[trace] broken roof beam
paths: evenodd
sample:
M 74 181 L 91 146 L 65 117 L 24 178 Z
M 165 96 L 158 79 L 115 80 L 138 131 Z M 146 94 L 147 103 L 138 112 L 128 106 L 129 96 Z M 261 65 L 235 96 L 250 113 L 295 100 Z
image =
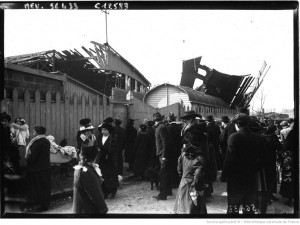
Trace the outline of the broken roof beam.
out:
M 245 93 L 246 92 L 253 81 L 255 79 L 252 77 L 247 77 L 244 81 L 237 94 L 236 93 L 234 100 L 233 98 L 231 105 L 230 103 L 230 107 L 234 106 L 236 103 L 237 105 Z

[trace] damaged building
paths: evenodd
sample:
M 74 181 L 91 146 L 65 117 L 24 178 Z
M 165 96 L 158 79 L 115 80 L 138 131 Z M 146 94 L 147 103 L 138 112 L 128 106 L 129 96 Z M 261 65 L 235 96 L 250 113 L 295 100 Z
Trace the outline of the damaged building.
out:
M 184 109 L 181 111 L 192 109 L 204 116 L 211 114 L 218 118 L 219 118 L 223 115 L 233 116 L 239 107 L 249 107 L 250 102 L 261 83 L 257 82 L 257 79 L 249 74 L 245 75 L 233 75 L 225 74 L 201 64 L 201 57 L 195 58 L 183 61 L 180 85 L 164 84 L 156 86 L 144 95 L 144 101 L 151 106 L 159 108 L 165 108 L 176 103 L 180 104 Z M 202 84 L 198 87 L 194 87 L 197 79 L 201 80 Z M 265 61 L 263 66 L 259 73 L 261 76 L 266 66 Z
M 52 50 L 15 56 L 5 58 L 4 69 L 4 99 L 1 100 L 1 111 L 6 111 L 14 119 L 18 117 L 23 117 L 29 126 L 41 125 L 46 127 L 47 133 L 53 135 L 58 142 L 66 137 L 70 145 L 76 146 L 76 132 L 79 126 L 79 120 L 83 118 L 91 118 L 93 125 L 96 127 L 103 122 L 103 119 L 109 116 L 123 120 L 122 126 L 126 126 L 128 119 L 134 119 L 137 121 L 135 125 L 136 127 L 146 118 L 150 118 L 157 109 L 147 105 L 142 101 L 144 94 L 149 90 L 151 83 L 130 63 L 108 44 L 101 44 L 91 41 L 93 48 L 82 47 L 81 51 L 75 50 L 64 50 L 62 51 Z

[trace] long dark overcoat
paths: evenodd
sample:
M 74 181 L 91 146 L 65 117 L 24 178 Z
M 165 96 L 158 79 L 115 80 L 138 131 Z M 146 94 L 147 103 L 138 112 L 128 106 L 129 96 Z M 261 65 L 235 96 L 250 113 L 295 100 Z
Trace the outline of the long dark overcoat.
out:
M 125 132 L 125 162 L 129 163 L 131 167 L 133 163 L 133 158 L 132 156 L 133 150 L 135 139 L 137 135 L 137 131 L 133 126 L 128 124 L 126 127 Z
M 201 150 L 201 147 L 194 148 L 191 152 L 188 146 L 181 155 L 178 160 L 178 172 L 181 178 L 175 201 L 174 212 L 178 214 L 205 214 L 207 213 L 204 194 L 199 194 L 193 202 L 191 194 L 192 191 L 204 192 L 204 187 L 205 181 L 207 160 L 205 154 L 205 150 Z
M 31 154 L 27 157 L 27 172 L 26 177 L 28 196 L 28 201 L 33 204 L 37 204 L 45 208 L 49 207 L 51 196 L 51 175 L 50 170 L 51 166 L 50 161 L 50 143 L 48 139 L 44 138 L 40 138 L 33 142 L 31 146 L 30 145 L 30 150 Z
M 150 165 L 148 164 L 151 162 L 152 150 L 152 138 L 150 134 L 148 132 L 144 131 L 139 131 L 135 140 L 134 149 L 135 154 L 133 166 L 133 172 L 137 175 L 142 175 Z
M 74 174 L 74 180 L 73 203 L 73 213 L 80 214 L 104 214 L 108 212 L 108 209 L 104 199 L 104 197 L 101 185 L 102 184 L 102 180 L 93 167 L 93 166 L 87 164 L 83 164 L 81 168 L 75 169 Z
M 225 157 L 224 164 L 225 168 L 227 172 L 227 192 L 244 193 L 256 191 L 258 187 L 257 185 L 258 171 L 262 168 L 261 164 L 262 156 L 264 145 L 263 140 L 261 136 L 257 134 L 252 132 L 247 128 L 241 128 L 239 131 L 230 135 L 228 141 L 228 150 Z
M 109 135 L 109 136 L 103 146 L 102 141 L 102 134 L 99 135 L 97 139 L 98 145 L 100 149 L 98 161 L 103 177 L 104 180 L 103 185 L 106 189 L 114 189 L 118 187 L 118 154 L 116 146 L 116 142 L 114 133 L 113 133 Z
M 118 173 L 119 175 L 123 175 L 123 151 L 125 148 L 125 131 L 122 127 L 118 126 L 115 126 L 114 128 L 114 132 L 116 136 L 116 140 L 118 159 Z
M 266 143 L 266 149 L 265 147 L 266 153 L 265 162 L 264 166 L 266 175 L 266 178 L 268 190 L 272 193 L 276 193 L 277 191 L 277 181 L 276 166 L 277 154 L 282 150 L 282 146 L 276 134 L 272 133 L 273 134 L 263 134 L 262 136 L 264 139 Z

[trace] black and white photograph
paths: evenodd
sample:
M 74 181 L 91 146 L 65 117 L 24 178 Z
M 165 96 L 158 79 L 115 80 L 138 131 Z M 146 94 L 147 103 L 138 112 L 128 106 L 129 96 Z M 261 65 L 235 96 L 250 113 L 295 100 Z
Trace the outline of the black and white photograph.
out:
M 184 1 L 121 1 L 110 1 L 0 2 L 0 13 L 2 26 L 1 59 L 1 218 L 192 218 L 196 219 L 271 218 L 289 218 L 290 222 L 299 217 L 299 132 L 298 122 L 299 60 L 299 1 L 248 1 L 224 1 L 218 2 Z

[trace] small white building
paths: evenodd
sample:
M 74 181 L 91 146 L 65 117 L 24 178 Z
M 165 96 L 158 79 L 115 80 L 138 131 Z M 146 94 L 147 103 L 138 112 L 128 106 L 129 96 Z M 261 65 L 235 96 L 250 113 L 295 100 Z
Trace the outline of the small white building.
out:
M 194 110 L 203 116 L 209 115 L 209 114 L 213 115 L 217 118 L 221 118 L 222 115 L 227 115 L 230 117 L 237 113 L 235 110 L 229 108 L 229 105 L 220 98 L 208 95 L 202 92 L 196 91 L 191 88 L 178 85 L 174 85 L 166 83 L 159 85 L 154 87 L 145 94 L 143 101 L 153 107 L 157 108 L 161 108 L 166 107 L 172 105 L 176 103 L 180 103 L 184 110 Z

